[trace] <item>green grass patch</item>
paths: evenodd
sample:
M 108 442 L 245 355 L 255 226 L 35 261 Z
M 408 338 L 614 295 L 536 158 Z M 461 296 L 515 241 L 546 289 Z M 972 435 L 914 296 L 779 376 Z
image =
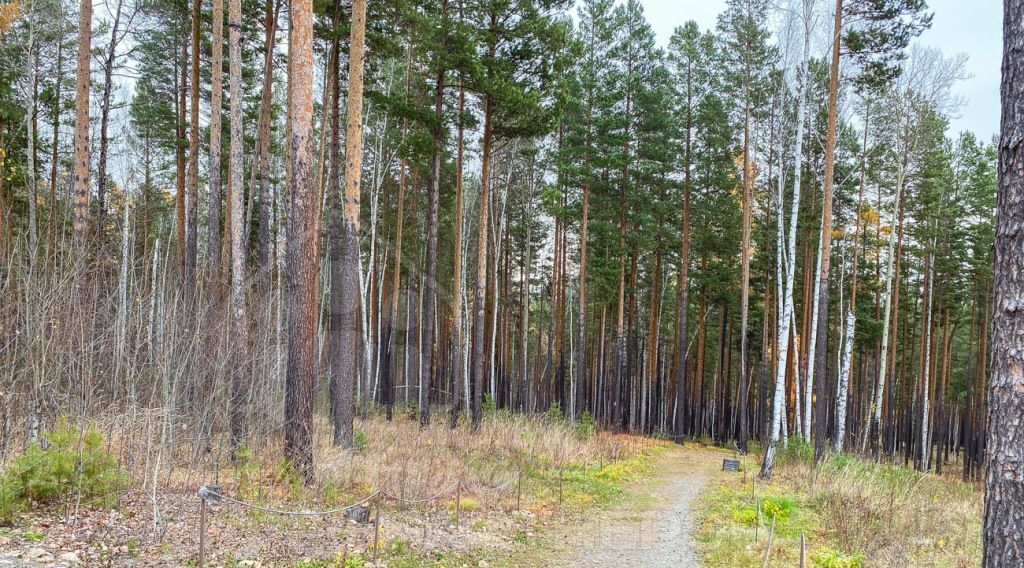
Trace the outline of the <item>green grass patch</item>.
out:
M 383 540 L 378 547 L 378 566 L 385 565 L 391 568 L 450 568 L 468 566 L 477 567 L 481 561 L 487 561 L 492 567 L 505 566 L 500 559 L 493 558 L 493 554 L 483 550 L 476 550 L 465 552 L 424 551 L 419 549 L 402 539 Z M 294 568 L 363 568 L 372 564 L 373 554 L 372 549 L 357 553 L 339 553 L 332 558 L 295 563 Z

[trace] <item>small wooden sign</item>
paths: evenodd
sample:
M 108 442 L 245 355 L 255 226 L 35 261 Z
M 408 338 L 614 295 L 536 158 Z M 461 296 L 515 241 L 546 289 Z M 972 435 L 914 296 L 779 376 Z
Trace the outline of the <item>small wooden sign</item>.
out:
M 360 505 L 356 505 L 348 508 L 346 511 L 347 518 L 359 524 L 366 524 L 369 519 L 369 510 L 367 507 Z
M 722 469 L 724 471 L 731 471 L 740 472 L 740 461 L 735 459 L 724 459 Z
M 198 493 L 201 498 L 209 505 L 215 505 L 220 502 L 221 488 L 219 485 L 204 485 L 199 488 Z

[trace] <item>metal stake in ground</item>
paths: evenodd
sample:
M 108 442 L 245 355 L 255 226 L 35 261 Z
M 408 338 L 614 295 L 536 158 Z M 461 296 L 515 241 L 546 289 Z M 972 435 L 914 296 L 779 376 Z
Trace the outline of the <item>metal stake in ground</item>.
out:
M 799 568 L 805 568 L 806 564 L 806 542 L 805 535 L 804 531 L 801 531 L 800 559 L 799 560 Z
M 207 517 L 207 508 L 208 504 L 215 504 L 219 502 L 220 498 L 220 487 L 216 485 L 204 486 L 198 488 L 198 495 L 200 499 L 200 510 L 199 545 L 198 560 L 197 564 L 199 568 L 203 568 L 205 559 L 205 548 Z
M 373 562 L 376 564 L 378 553 L 380 518 L 380 514 L 382 494 L 378 491 L 375 499 L 376 505 L 374 527 L 373 554 Z
M 207 507 L 206 500 L 202 497 L 200 497 L 200 518 L 199 537 L 198 568 L 204 568 L 205 547 L 206 533 L 206 513 Z

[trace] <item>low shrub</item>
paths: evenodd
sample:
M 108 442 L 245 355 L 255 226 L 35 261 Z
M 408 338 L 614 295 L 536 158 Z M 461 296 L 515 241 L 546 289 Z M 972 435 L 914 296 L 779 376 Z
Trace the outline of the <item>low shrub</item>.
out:
M 825 547 L 812 553 L 811 558 L 814 565 L 823 568 L 859 568 L 863 563 L 865 559 L 864 555 L 861 553 L 848 554 Z
M 369 438 L 363 429 L 356 427 L 353 433 L 353 450 L 357 452 L 362 452 L 368 448 L 369 444 Z
M 589 412 L 585 410 L 579 419 L 575 422 L 574 427 L 576 435 L 581 438 L 584 438 L 592 436 L 596 433 L 597 427 L 596 423 L 593 417 Z
M 34 503 L 43 504 L 55 503 L 71 495 L 80 494 L 83 501 L 90 504 L 106 504 L 126 482 L 117 469 L 116 458 L 103 450 L 103 436 L 92 428 L 82 430 L 73 428 L 66 419 L 61 419 L 56 429 L 45 434 L 46 450 L 35 442 L 0 477 L 0 523 L 11 524 L 16 520 L 17 515 Z

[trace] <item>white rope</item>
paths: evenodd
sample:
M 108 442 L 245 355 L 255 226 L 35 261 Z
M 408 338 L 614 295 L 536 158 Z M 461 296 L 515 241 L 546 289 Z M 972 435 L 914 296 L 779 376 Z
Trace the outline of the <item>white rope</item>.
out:
M 429 497 L 420 499 L 407 499 L 395 496 L 387 493 L 382 494 L 387 498 L 405 504 L 416 504 L 430 502 L 450 492 L 457 487 L 461 483 L 457 481 L 457 482 Z
M 510 486 L 514 482 L 515 482 L 521 477 L 521 473 L 517 473 L 517 474 L 503 484 L 493 487 L 479 486 L 475 486 L 471 488 L 475 491 L 480 491 L 492 493 L 496 493 L 502 491 Z
M 347 506 L 323 511 L 291 511 L 258 505 L 233 498 L 216 492 L 205 486 L 202 486 L 199 491 L 200 497 L 211 496 L 252 509 L 274 514 L 297 516 L 326 516 L 346 512 L 356 507 L 372 501 L 373 498 L 379 495 L 385 495 L 382 491 L 378 490 L 361 500 Z

